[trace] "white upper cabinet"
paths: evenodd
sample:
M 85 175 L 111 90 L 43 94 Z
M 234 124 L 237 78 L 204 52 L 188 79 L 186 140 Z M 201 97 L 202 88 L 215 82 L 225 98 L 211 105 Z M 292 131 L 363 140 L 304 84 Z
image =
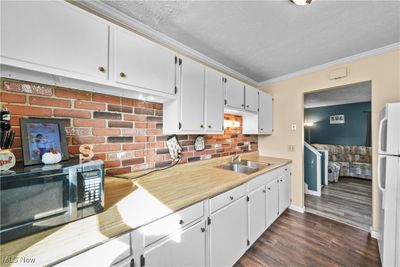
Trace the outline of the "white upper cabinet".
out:
M 226 105 L 229 108 L 240 109 L 244 109 L 244 95 L 245 97 L 244 87 L 245 87 L 243 83 L 235 79 L 229 77 L 225 79 L 226 85 L 226 91 L 225 95 Z
M 219 132 L 223 133 L 224 107 L 224 91 L 225 85 L 222 74 L 210 68 L 206 68 L 205 77 L 205 126 L 207 132 Z
M 119 83 L 161 92 L 169 94 L 175 94 L 175 53 L 152 42 L 138 35 L 120 28 L 114 28 L 114 39 L 113 43 L 114 61 L 114 80 Z
M 214 70 L 207 68 L 203 65 L 193 60 L 186 58 L 179 58 L 177 69 L 177 100 L 163 104 L 163 134 L 216 134 L 223 133 L 224 99 L 224 84 L 222 74 Z
M 180 92 L 181 106 L 181 131 L 203 131 L 205 127 L 204 124 L 204 81 L 205 67 L 201 64 L 197 62 L 190 59 L 184 58 L 181 64 L 181 79 L 179 88 Z
M 259 133 L 263 133 L 270 134 L 273 132 L 273 105 L 272 96 L 269 94 L 262 91 L 259 91 L 259 110 L 258 117 Z
M 108 47 L 109 25 L 102 20 L 68 3 L 61 1 L 1 1 L 1 54 L 2 64 L 59 75 L 67 73 L 83 75 L 95 78 L 108 79 Z
M 245 88 L 245 110 L 253 112 L 257 112 L 258 110 L 259 104 L 259 100 L 258 89 L 248 85 L 246 85 Z

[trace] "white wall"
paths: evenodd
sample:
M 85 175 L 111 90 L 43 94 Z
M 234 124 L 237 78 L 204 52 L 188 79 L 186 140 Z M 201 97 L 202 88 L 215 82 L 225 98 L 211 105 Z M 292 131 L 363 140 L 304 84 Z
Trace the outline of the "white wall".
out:
M 304 207 L 303 164 L 303 142 L 304 138 L 303 129 L 303 116 L 304 118 L 303 97 L 304 93 L 321 90 L 343 85 L 367 81 L 372 81 L 372 135 L 373 157 L 373 227 L 377 230 L 378 224 L 376 205 L 377 201 L 377 176 L 377 152 L 379 113 L 386 102 L 400 102 L 400 49 L 361 59 L 342 65 L 292 78 L 263 86 L 261 89 L 272 94 L 274 98 L 274 134 L 270 136 L 259 136 L 259 150 L 262 155 L 274 156 L 291 159 L 293 163 L 292 196 L 293 204 L 300 207 Z M 343 67 L 347 67 L 348 71 L 348 76 L 344 78 L 336 80 L 329 80 L 329 74 L 331 71 Z M 295 145 L 295 152 L 288 152 L 288 144 Z M 291 131 L 291 123 L 297 124 L 297 131 Z

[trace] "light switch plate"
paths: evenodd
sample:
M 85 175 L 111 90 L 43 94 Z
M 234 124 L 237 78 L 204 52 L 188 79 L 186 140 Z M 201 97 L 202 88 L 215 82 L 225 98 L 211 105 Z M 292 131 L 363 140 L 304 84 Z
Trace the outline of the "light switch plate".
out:
M 295 145 L 288 145 L 288 151 L 291 152 L 295 152 Z
M 296 131 L 297 127 L 298 126 L 294 123 L 291 124 L 291 129 L 292 131 Z

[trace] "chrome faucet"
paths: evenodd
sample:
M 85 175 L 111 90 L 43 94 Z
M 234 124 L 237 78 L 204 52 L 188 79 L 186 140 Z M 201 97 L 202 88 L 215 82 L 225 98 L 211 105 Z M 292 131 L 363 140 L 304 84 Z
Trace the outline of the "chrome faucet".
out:
M 241 155 L 235 155 L 237 156 L 232 156 L 231 159 L 232 164 L 233 163 L 237 160 L 239 161 L 237 162 L 241 162 Z

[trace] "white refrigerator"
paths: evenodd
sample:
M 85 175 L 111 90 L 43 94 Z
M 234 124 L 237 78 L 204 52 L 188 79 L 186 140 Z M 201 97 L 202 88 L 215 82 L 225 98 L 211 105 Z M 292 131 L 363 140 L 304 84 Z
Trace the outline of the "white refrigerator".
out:
M 382 266 L 400 266 L 400 103 L 392 103 L 386 104 L 380 115 L 378 153 L 378 187 L 379 231 L 378 245 L 382 263 Z

